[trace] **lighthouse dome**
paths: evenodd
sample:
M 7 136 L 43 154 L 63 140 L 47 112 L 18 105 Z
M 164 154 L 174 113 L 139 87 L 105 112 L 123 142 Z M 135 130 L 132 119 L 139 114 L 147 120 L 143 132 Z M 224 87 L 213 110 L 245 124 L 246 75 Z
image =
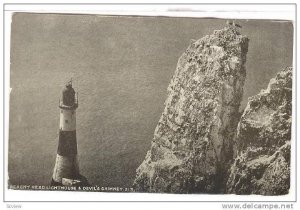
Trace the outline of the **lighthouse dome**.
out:
M 75 92 L 71 84 L 67 84 L 65 88 L 63 89 L 62 94 L 62 99 L 63 105 L 68 106 L 73 106 L 75 103 Z

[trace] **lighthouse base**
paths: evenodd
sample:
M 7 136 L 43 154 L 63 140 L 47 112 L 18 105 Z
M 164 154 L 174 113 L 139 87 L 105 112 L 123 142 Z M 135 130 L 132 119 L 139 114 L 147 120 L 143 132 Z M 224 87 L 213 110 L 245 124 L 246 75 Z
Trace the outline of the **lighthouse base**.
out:
M 63 186 L 62 183 L 58 182 L 56 182 L 52 177 L 51 182 L 51 184 L 49 185 L 54 186 Z
M 57 182 L 61 182 L 62 180 L 62 178 L 66 178 L 75 179 L 80 176 L 78 163 L 77 156 L 77 155 L 62 156 L 62 155 L 57 154 L 56 159 L 56 161 L 54 169 L 52 178 Z
M 78 186 L 76 187 L 90 186 L 89 182 L 88 181 L 85 176 L 80 175 L 77 179 L 74 179 L 62 178 L 62 182 L 58 182 L 53 179 L 51 181 L 51 186 Z
M 57 154 L 56 161 L 53 173 L 51 184 L 51 186 L 89 186 L 89 184 L 86 178 L 79 173 L 79 169 L 77 155 L 62 156 L 62 155 Z

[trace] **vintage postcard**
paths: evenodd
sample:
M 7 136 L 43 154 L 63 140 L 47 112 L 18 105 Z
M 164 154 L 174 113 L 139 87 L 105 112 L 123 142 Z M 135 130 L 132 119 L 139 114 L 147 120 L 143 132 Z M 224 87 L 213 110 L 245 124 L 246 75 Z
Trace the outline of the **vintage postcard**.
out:
M 286 195 L 290 192 L 291 160 L 291 134 L 293 99 L 293 50 L 295 26 L 292 20 L 172 17 L 150 16 L 126 16 L 93 14 L 35 13 L 16 12 L 12 15 L 10 46 L 10 76 L 8 170 L 7 182 L 9 190 L 25 190 L 150 193 L 187 194 Z

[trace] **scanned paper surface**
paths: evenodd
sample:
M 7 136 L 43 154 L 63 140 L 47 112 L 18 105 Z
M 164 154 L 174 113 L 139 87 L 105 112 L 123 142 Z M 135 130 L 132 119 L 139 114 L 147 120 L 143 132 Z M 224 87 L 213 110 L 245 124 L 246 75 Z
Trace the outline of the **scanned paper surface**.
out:
M 11 26 L 11 83 L 9 125 L 9 188 L 24 190 L 61 190 L 121 192 L 188 193 L 283 195 L 290 191 L 290 153 L 292 105 L 292 89 L 293 25 L 291 21 L 259 20 L 236 20 L 193 18 L 112 16 L 90 15 L 14 13 Z

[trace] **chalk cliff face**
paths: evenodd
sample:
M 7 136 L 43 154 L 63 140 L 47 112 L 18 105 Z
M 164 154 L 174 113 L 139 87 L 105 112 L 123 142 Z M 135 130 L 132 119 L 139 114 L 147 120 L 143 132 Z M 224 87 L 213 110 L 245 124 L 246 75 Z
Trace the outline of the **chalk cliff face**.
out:
M 292 68 L 287 68 L 277 74 L 276 78 L 271 79 L 267 89 L 262 91 L 258 95 L 251 97 L 238 125 L 237 136 L 237 149 L 238 153 L 230 170 L 231 170 L 227 185 L 227 193 L 246 194 L 279 195 L 288 193 L 290 185 L 290 152 L 292 109 Z
M 138 168 L 134 186 L 137 191 L 152 192 L 191 193 L 221 193 L 225 187 L 228 169 L 233 158 L 233 141 L 240 116 L 238 112 L 243 93 L 243 89 L 246 73 L 244 65 L 248 48 L 248 38 L 241 35 L 234 26 L 228 26 L 221 30 L 216 30 L 212 35 L 204 37 L 192 43 L 179 59 L 176 71 L 168 88 L 168 96 L 165 102 L 165 108 L 155 130 L 153 141 L 144 161 Z

